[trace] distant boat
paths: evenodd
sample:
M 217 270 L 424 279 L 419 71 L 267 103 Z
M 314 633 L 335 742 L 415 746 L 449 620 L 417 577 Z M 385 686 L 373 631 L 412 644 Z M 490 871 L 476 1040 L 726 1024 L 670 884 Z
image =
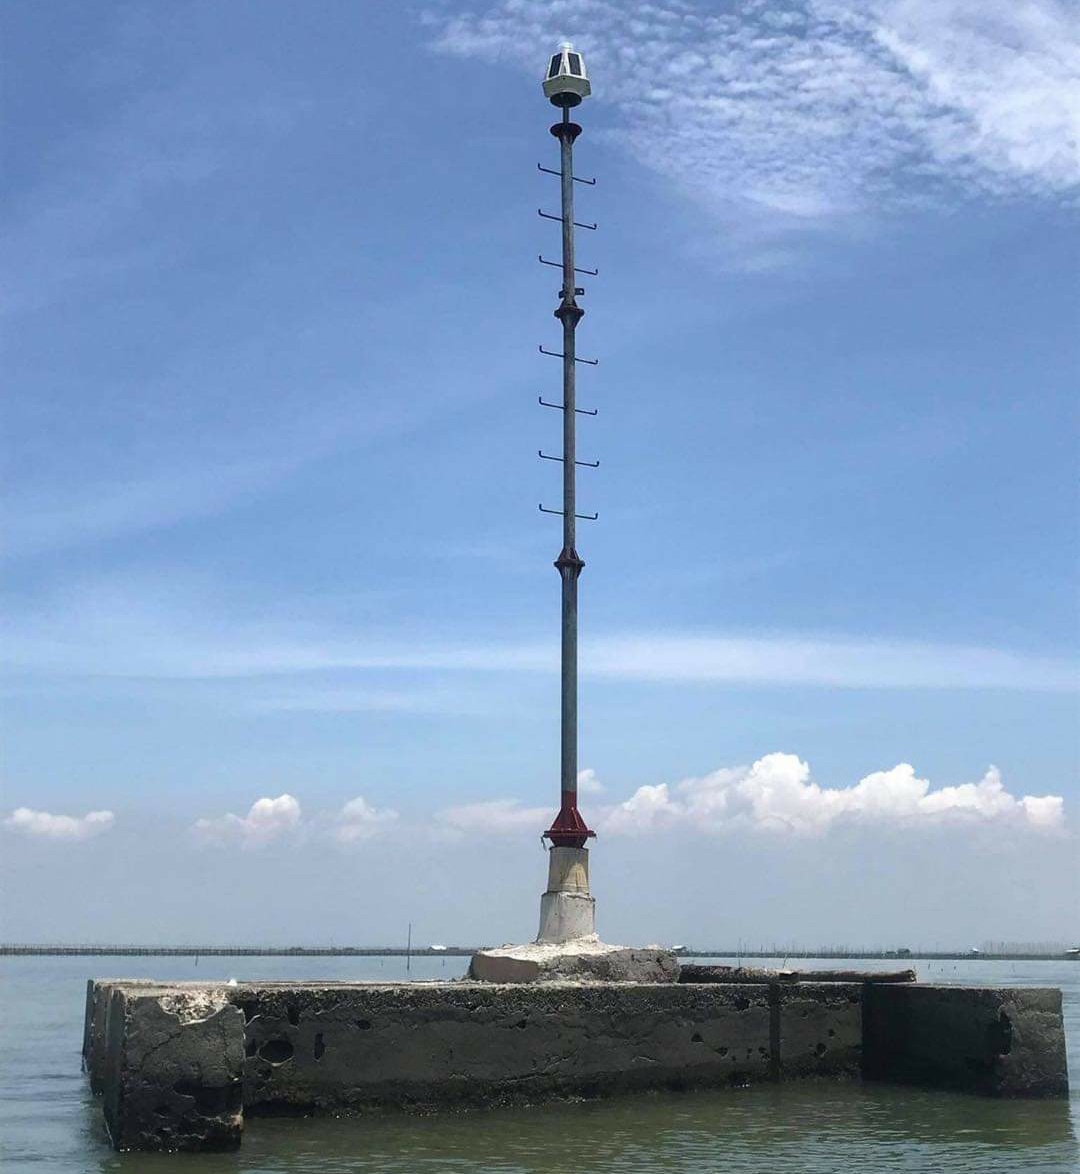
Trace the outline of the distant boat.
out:
M 432 944 L 429 948 L 433 951 L 445 951 L 447 948 L 447 946 L 442 944 Z
M 1080 958 L 1080 946 L 1066 949 L 1065 953 L 1067 957 L 1076 957 Z

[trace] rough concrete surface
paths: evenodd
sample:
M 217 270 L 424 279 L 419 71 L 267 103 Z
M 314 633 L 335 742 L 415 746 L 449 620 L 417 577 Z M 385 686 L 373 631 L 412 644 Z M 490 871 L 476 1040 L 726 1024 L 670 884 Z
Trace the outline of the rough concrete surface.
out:
M 287 990 L 250 987 L 238 996 L 247 1016 L 244 1104 L 254 1111 L 317 1111 L 387 1105 L 425 1107 L 452 1104 L 485 1105 L 572 1095 L 596 1095 L 637 1088 L 739 1085 L 772 1077 L 768 989 L 696 988 L 674 984 L 652 985 L 557 984 L 500 986 L 462 983 L 445 985 L 300 987 Z
M 566 942 L 542 942 L 506 946 L 479 952 L 470 960 L 469 977 L 475 980 L 496 983 L 523 983 L 574 980 L 578 981 L 659 983 L 676 981 L 680 971 L 675 954 L 657 947 L 633 948 L 603 943 L 594 935 Z
M 783 983 L 770 986 L 770 1002 L 774 1009 L 775 1053 L 783 1070 L 777 1074 L 783 1077 L 850 1075 L 860 1070 L 862 1046 L 862 993 L 858 983 Z
M 103 982 L 88 989 L 84 1040 L 88 1072 L 99 1071 L 109 1132 L 118 1149 L 230 1149 L 239 1143 L 243 1112 L 292 1114 L 488 1105 L 659 1088 L 736 1087 L 761 1081 L 858 1076 L 1006 1096 L 1065 1096 L 1067 1083 L 1060 991 L 962 988 L 841 982 L 675 983 L 562 981 L 502 984 L 468 981 L 394 984 L 265 982 L 233 985 Z M 593 942 L 580 956 L 609 959 L 619 952 Z
M 110 1137 L 116 1149 L 182 1151 L 235 1149 L 240 1144 L 243 1121 L 244 1016 L 241 1010 L 229 1002 L 222 988 L 143 987 L 125 984 L 111 987 L 106 1017 L 105 1052 L 102 1077 L 105 1118 Z
M 1020 1097 L 1056 1097 L 1069 1095 L 1061 994 L 1057 989 L 1013 988 L 981 988 L 908 985 L 886 986 L 867 984 L 864 991 L 864 1071 L 867 1078 L 976 1092 L 985 1095 Z

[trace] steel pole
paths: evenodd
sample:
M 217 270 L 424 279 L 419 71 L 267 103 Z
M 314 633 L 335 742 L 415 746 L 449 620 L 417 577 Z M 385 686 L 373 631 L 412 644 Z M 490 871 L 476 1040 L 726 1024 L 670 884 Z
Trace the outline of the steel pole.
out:
M 578 736 L 578 580 L 584 564 L 576 549 L 576 327 L 584 313 L 576 301 L 574 254 L 573 143 L 582 128 L 570 120 L 568 107 L 563 108 L 563 120 L 550 128 L 560 142 L 561 174 L 562 264 L 563 279 L 559 305 L 555 312 L 563 327 L 563 546 L 555 565 L 561 577 L 561 728 L 560 811 L 547 835 L 555 846 L 582 847 L 591 833 L 577 810 Z
M 561 799 L 576 808 L 577 774 L 577 685 L 578 663 L 577 640 L 578 615 L 577 586 L 581 567 L 576 550 L 576 326 L 582 312 L 576 312 L 574 261 L 573 188 L 573 136 L 564 133 L 560 139 L 563 284 L 560 308 L 563 331 L 563 554 L 570 554 L 573 561 L 560 569 L 562 588 L 561 712 Z M 564 109 L 563 123 L 569 122 L 569 111 Z

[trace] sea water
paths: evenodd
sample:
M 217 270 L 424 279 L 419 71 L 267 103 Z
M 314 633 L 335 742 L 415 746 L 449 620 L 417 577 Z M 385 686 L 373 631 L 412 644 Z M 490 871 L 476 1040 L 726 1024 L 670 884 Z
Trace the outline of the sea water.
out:
M 460 977 L 466 959 L 414 959 L 407 974 L 403 958 L 153 958 L 0 957 L 3 1015 L 0 1024 L 0 1170 L 32 1174 L 272 1172 L 276 1174 L 407 1174 L 448 1171 L 454 1174 L 644 1174 L 648 1172 L 739 1174 L 817 1174 L 907 1172 L 911 1174 L 1078 1174 L 1080 1162 L 1080 962 L 816 960 L 798 959 L 799 969 L 915 967 L 922 981 L 986 985 L 1053 985 L 1063 989 L 1072 1092 L 1070 1101 L 1009 1101 L 883 1085 L 822 1081 L 678 1094 L 636 1094 L 607 1100 L 416 1117 L 392 1112 L 359 1118 L 247 1119 L 241 1151 L 226 1156 L 114 1154 L 105 1139 L 100 1100 L 91 1096 L 79 1066 L 86 978 L 403 980 Z

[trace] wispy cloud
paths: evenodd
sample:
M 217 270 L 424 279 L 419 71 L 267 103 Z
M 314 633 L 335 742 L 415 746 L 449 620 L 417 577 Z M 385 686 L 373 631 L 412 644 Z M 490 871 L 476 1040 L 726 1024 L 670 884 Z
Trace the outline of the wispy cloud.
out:
M 57 814 L 20 807 L 4 819 L 3 823 L 9 830 L 39 839 L 74 841 L 89 839 L 110 830 L 115 821 L 113 812 L 106 810 L 92 811 L 83 816 L 73 816 Z
M 537 835 L 549 824 L 554 813 L 551 807 L 525 807 L 517 800 L 492 800 L 448 807 L 435 814 L 435 824 L 443 829 L 457 833 L 473 833 L 500 834 L 533 829 Z
M 467 674 L 548 674 L 558 671 L 558 646 L 551 640 L 490 639 L 447 643 L 414 628 L 399 634 L 302 629 L 281 621 L 252 626 L 233 614 L 220 614 L 220 600 L 201 596 L 193 608 L 181 589 L 174 595 L 160 584 L 90 583 L 37 605 L 17 622 L 9 615 L 3 632 L 8 674 L 229 681 L 250 678 L 289 678 L 288 692 L 248 694 L 244 703 L 333 711 L 352 708 L 429 710 L 453 705 L 454 691 L 442 685 Z M 629 681 L 871 689 L 990 689 L 1071 692 L 1080 685 L 1077 665 L 1065 658 L 960 644 L 860 638 L 839 634 L 676 632 L 616 632 L 582 640 L 580 662 L 583 675 Z M 404 689 L 387 674 L 421 670 L 426 678 L 423 687 Z M 332 686 L 318 675 L 338 674 Z M 467 698 L 467 709 L 476 708 L 476 698 Z
M 610 834 L 638 834 L 664 828 L 690 828 L 710 833 L 742 828 L 814 836 L 842 823 L 876 824 L 907 828 L 943 823 L 988 824 L 1046 832 L 1060 832 L 1064 827 L 1063 798 L 1053 795 L 1016 797 L 1004 788 L 999 770 L 991 766 L 979 782 L 935 789 L 907 763 L 870 774 L 849 787 L 827 788 L 813 781 L 808 764 L 792 754 L 775 753 L 764 756 L 749 767 L 724 768 L 671 786 L 666 783 L 642 786 L 628 799 L 601 814 L 600 828 Z
M 399 816 L 397 811 L 388 808 L 378 809 L 361 796 L 353 799 L 346 803 L 337 817 L 334 835 L 339 842 L 345 844 L 353 844 L 371 839 L 383 832 L 398 821 Z
M 894 206 L 960 193 L 978 195 L 1060 197 L 1080 184 L 1080 22 L 1059 0 L 816 0 L 737 0 L 731 7 L 677 0 L 497 0 L 440 21 L 435 45 L 444 52 L 522 66 L 535 76 L 554 42 L 569 35 L 587 52 L 598 100 L 615 108 L 615 137 L 635 158 L 736 221 L 777 228 L 820 225 L 871 207 Z

